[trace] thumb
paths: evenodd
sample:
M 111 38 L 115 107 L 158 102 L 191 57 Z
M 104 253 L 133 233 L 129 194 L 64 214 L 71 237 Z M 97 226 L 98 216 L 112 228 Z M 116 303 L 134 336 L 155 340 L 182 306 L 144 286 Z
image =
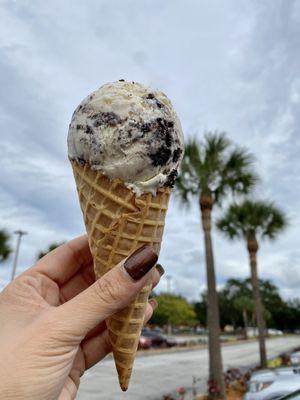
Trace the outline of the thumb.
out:
M 126 307 L 136 296 L 140 291 L 151 279 L 153 273 L 152 268 L 156 264 L 158 257 L 151 247 L 146 245 L 141 247 L 98 280 L 87 289 L 69 301 L 55 309 L 56 316 L 55 316 L 57 328 L 69 336 L 81 339 L 93 328 L 117 311 Z

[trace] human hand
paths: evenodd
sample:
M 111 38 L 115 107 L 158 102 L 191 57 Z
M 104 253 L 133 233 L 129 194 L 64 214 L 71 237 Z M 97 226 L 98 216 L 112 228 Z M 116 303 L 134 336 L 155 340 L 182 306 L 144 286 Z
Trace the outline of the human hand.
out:
M 130 261 L 131 269 L 125 268 L 123 261 L 97 281 L 94 276 L 92 260 L 86 236 L 81 236 L 61 246 L 44 257 L 35 265 L 18 277 L 0 293 L 0 399 L 45 400 L 70 400 L 75 398 L 81 377 L 86 370 L 105 357 L 111 350 L 105 319 L 126 306 L 151 279 L 154 287 L 158 282 L 161 274 L 153 267 L 157 260 L 156 254 L 148 247 L 142 248 L 137 256 L 129 257 Z M 151 317 L 155 301 L 150 300 L 146 311 L 145 322 Z

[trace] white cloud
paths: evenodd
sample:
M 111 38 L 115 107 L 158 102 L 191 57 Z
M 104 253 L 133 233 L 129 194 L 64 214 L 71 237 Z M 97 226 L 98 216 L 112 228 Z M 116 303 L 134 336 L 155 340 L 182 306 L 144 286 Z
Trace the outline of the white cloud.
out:
M 35 1 L 15 2 L 7 1 L 1 2 L 0 45 L 0 82 L 1 88 L 0 127 L 2 134 L 0 216 L 3 225 L 11 231 L 20 228 L 30 231 L 21 248 L 20 271 L 33 262 L 36 253 L 54 240 L 68 239 L 82 232 L 83 225 L 71 172 L 66 155 L 66 134 L 72 111 L 81 99 L 104 82 L 122 78 L 139 81 L 162 89 L 169 95 L 177 109 L 187 136 L 194 133 L 201 135 L 204 129 L 225 129 L 234 140 L 256 154 L 259 170 L 264 179 L 264 185 L 259 188 L 259 195 L 276 201 L 290 216 L 290 228 L 273 244 L 262 243 L 259 255 L 259 269 L 262 276 L 272 278 L 285 296 L 297 296 L 300 277 L 298 243 L 300 219 L 298 210 L 300 193 L 299 140 L 300 57 L 298 53 L 300 32 L 300 7 L 297 1 L 244 1 L 230 0 L 223 4 L 216 0 L 199 2 L 174 0 L 163 3 L 157 0 L 148 3 L 135 0 L 109 2 L 54 1 L 48 3 Z M 203 242 L 197 200 L 191 209 L 183 212 L 174 200 L 170 206 L 161 256 L 161 261 L 173 278 L 173 289 L 195 299 L 205 286 L 205 271 L 203 253 Z M 218 282 L 221 286 L 228 277 L 247 277 L 249 270 L 246 250 L 243 243 L 229 243 L 214 231 L 213 233 Z M 1 269 L 0 281 L 6 282 L 10 273 L 8 266 Z M 164 279 L 160 289 L 166 290 L 166 283 Z

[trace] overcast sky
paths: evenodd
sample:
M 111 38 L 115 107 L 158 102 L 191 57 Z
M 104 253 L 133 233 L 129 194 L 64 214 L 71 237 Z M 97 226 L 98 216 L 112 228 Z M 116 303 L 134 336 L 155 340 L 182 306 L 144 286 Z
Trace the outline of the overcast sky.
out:
M 289 229 L 274 243 L 262 243 L 258 259 L 261 277 L 273 280 L 285 298 L 300 296 L 300 216 L 300 133 L 300 2 L 291 0 L 225 0 L 165 0 L 118 0 L 113 1 L 85 0 L 20 1 L 2 0 L 0 4 L 0 130 L 1 134 L 0 181 L 0 210 L 1 226 L 11 232 L 20 228 L 29 231 L 22 244 L 18 272 L 22 271 L 33 263 L 39 250 L 45 249 L 50 242 L 68 240 L 82 233 L 84 229 L 71 170 L 67 157 L 66 139 L 68 126 L 73 110 L 84 97 L 104 83 L 120 79 L 135 80 L 162 90 L 170 97 L 180 117 L 186 137 L 196 134 L 201 138 L 205 130 L 225 130 L 237 144 L 248 147 L 256 156 L 257 168 L 264 181 L 258 191 L 258 198 L 273 200 L 286 212 L 290 220 Z M 160 260 L 172 279 L 172 290 L 196 300 L 205 285 L 202 235 L 197 200 L 191 209 L 184 212 L 173 198 L 168 215 Z M 249 272 L 247 253 L 243 243 L 229 243 L 214 230 L 213 235 L 218 282 L 221 286 L 229 277 L 246 278 Z M 12 262 L 12 258 L 0 270 L 0 288 L 8 282 Z M 166 289 L 165 277 L 160 284 L 161 291 Z M 15 246 L 15 237 L 10 245 Z

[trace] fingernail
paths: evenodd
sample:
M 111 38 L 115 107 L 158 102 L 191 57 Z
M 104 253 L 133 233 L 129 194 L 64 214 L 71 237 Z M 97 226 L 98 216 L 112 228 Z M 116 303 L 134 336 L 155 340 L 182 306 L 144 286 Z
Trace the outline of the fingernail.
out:
M 151 270 L 157 261 L 158 257 L 157 255 L 149 245 L 144 245 L 138 249 L 132 254 L 128 257 L 124 264 L 125 269 L 132 279 L 137 280 L 141 279 L 147 272 Z
M 160 275 L 161 276 L 163 276 L 165 272 L 165 271 L 161 264 L 156 264 L 156 268 Z
M 149 300 L 149 304 L 150 304 L 153 310 L 155 310 L 158 306 L 158 305 L 157 301 L 153 298 Z

